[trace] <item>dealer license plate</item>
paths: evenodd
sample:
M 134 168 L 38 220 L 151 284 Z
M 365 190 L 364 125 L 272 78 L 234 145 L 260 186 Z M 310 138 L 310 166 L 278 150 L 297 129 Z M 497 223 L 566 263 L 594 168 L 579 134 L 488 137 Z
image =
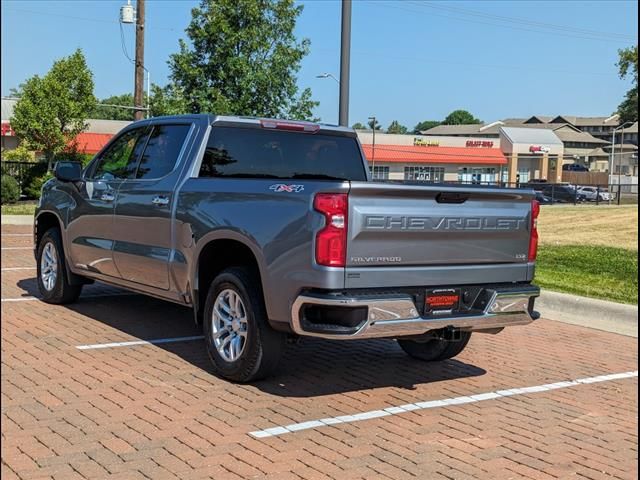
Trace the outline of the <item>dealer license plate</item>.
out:
M 425 315 L 434 314 L 444 314 L 453 312 L 453 311 L 458 310 L 460 298 L 460 289 L 432 289 L 426 291 L 425 300 Z

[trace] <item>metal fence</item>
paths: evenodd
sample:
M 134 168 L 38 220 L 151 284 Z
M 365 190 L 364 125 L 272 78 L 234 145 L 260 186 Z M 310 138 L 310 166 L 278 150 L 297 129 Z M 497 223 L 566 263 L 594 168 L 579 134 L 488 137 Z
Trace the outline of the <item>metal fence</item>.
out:
M 35 162 L 9 161 L 2 161 L 0 164 L 1 174 L 14 177 L 23 193 L 25 186 L 26 188 L 33 177 L 46 173 L 47 163 Z
M 638 204 L 638 184 L 614 184 L 589 186 L 591 185 L 573 185 L 565 183 L 554 184 L 545 183 L 487 182 L 473 182 L 451 181 L 438 182 L 379 179 L 374 179 L 374 181 L 393 183 L 417 185 L 459 185 L 483 187 L 532 189 L 537 192 L 538 200 L 544 204 L 581 204 L 585 203 L 597 205 L 624 204 Z

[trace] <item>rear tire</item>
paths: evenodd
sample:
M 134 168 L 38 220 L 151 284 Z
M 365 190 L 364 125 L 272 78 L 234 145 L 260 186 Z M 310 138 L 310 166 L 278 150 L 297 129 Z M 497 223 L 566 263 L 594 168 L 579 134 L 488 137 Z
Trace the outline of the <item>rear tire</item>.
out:
M 423 342 L 405 339 L 397 339 L 398 344 L 407 354 L 415 358 L 425 361 L 439 361 L 449 359 L 454 357 L 461 353 L 467 345 L 471 337 L 471 332 L 460 331 L 459 338 L 452 339 L 448 339 L 441 337 L 435 337 Z
M 238 382 L 250 382 L 265 378 L 276 370 L 285 344 L 285 335 L 272 329 L 268 322 L 259 276 L 247 267 L 233 267 L 224 270 L 213 280 L 208 292 L 203 315 L 203 327 L 207 351 L 216 375 L 226 379 Z
M 39 291 L 44 302 L 54 304 L 68 304 L 76 301 L 80 295 L 82 289 L 82 285 L 71 285 L 68 278 L 66 266 L 66 261 L 63 246 L 59 229 L 54 227 L 46 231 L 43 236 L 38 245 L 37 254 L 37 280 Z

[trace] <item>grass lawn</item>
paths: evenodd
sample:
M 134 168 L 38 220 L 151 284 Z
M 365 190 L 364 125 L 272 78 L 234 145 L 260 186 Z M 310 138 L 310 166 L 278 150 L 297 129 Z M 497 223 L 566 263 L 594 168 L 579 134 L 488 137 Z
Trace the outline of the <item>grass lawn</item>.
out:
M 1 206 L 1 215 L 29 215 L 33 216 L 35 211 L 36 206 L 36 202 L 21 202 L 14 204 L 6 204 Z
M 539 221 L 540 244 L 536 269 L 535 283 L 546 289 L 630 304 L 637 304 L 638 286 L 638 206 L 581 205 L 577 206 L 542 206 Z
M 626 206 L 586 205 L 576 206 L 544 205 L 541 209 L 538 225 L 541 245 L 598 245 L 622 248 L 638 251 L 638 206 Z
M 638 264 L 637 251 L 620 248 L 583 245 L 544 245 L 539 248 L 536 268 L 535 283 L 541 287 L 551 290 L 598 298 L 622 303 L 637 304 L 638 288 Z

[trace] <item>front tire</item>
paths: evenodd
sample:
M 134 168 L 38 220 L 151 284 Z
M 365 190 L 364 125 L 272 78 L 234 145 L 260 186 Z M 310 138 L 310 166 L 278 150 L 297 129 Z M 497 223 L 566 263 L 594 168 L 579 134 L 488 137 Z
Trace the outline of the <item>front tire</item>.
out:
M 57 228 L 52 228 L 47 230 L 38 244 L 37 255 L 37 280 L 39 291 L 43 299 L 46 303 L 57 304 L 65 304 L 75 302 L 80 295 L 82 289 L 82 285 L 70 285 L 66 268 L 66 262 L 60 232 Z
M 404 339 L 397 339 L 398 344 L 407 354 L 415 358 L 425 361 L 439 361 L 449 359 L 454 357 L 461 353 L 467 345 L 471 337 L 471 332 L 459 331 L 459 338 L 453 338 L 449 339 L 441 336 L 431 338 L 425 341 L 420 341 Z
M 223 270 L 213 281 L 208 292 L 204 310 L 203 323 L 206 347 L 216 375 L 226 379 L 238 382 L 250 382 L 264 378 L 272 374 L 277 368 L 285 343 L 285 335 L 272 329 L 268 322 L 259 277 L 249 269 L 244 267 L 234 267 Z

